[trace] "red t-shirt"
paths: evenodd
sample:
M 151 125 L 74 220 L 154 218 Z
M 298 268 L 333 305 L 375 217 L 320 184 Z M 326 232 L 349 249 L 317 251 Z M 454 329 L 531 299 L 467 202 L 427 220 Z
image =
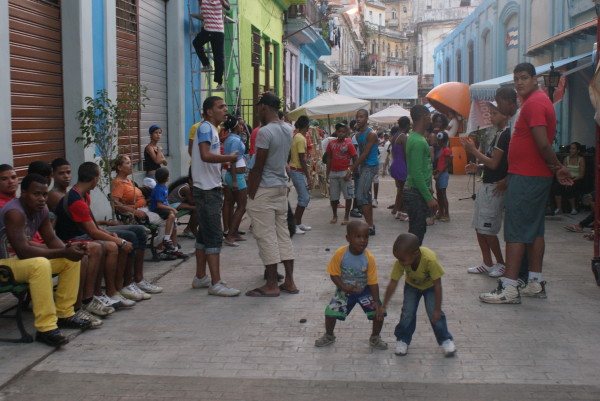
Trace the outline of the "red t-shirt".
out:
M 444 172 L 447 171 L 447 161 L 448 159 L 452 154 L 450 147 L 445 147 L 440 150 L 436 170 L 440 172 Z
M 338 139 L 329 141 L 326 152 L 331 154 L 331 171 L 342 171 L 347 170 L 350 166 L 352 157 L 356 156 L 357 154 L 356 150 L 350 139 L 346 137 L 345 141 L 341 142 L 337 140 Z
M 260 126 L 257 126 L 252 132 L 250 138 L 250 144 L 249 155 L 254 155 L 256 152 L 256 138 L 258 131 L 260 128 Z
M 554 107 L 547 95 L 542 90 L 537 90 L 528 96 L 525 100 L 520 112 L 520 116 L 515 125 L 512 135 L 509 147 L 508 160 L 508 173 L 536 177 L 553 177 L 552 173 L 548 168 L 544 159 L 539 151 L 532 135 L 531 128 L 538 126 L 542 126 L 546 127 L 548 142 L 551 144 L 554 140 L 556 129 L 556 117 Z
M 0 209 L 10 201 L 14 199 L 16 198 L 14 197 L 8 197 L 7 195 L 0 193 Z

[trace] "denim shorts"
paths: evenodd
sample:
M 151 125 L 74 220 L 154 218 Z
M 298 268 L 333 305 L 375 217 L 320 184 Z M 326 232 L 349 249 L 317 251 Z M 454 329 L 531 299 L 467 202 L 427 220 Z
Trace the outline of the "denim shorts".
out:
M 196 238 L 195 249 L 202 250 L 207 254 L 219 254 L 222 246 L 223 233 L 221 222 L 221 213 L 223 202 L 222 188 L 219 187 L 208 190 L 204 190 L 194 187 L 193 190 L 193 196 L 195 201 L 197 213 L 199 229 Z
M 236 174 L 236 179 L 238 187 L 238 190 L 242 190 L 247 188 L 247 185 L 244 174 Z M 232 188 L 232 176 L 231 174 L 228 170 L 225 174 L 224 181 L 226 185 L 230 188 Z
M 440 173 L 437 179 L 438 180 L 435 180 L 437 189 L 446 189 L 448 186 L 449 178 L 449 174 L 446 170 L 446 172 Z
M 307 181 L 304 172 L 292 169 L 290 169 L 290 175 L 295 188 L 297 193 L 297 206 L 304 207 L 308 206 L 310 199 L 310 194 L 307 188 Z
M 357 205 L 359 206 L 371 204 L 371 189 L 374 177 L 378 175 L 379 168 L 378 165 L 370 166 L 364 165 L 360 165 L 360 174 L 355 191 L 355 195 L 357 200 Z

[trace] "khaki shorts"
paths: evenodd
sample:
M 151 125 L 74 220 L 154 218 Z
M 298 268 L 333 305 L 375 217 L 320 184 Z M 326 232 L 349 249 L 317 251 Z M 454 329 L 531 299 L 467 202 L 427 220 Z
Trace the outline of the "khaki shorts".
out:
M 287 221 L 288 202 L 287 197 L 287 187 L 281 186 L 277 187 L 267 188 L 259 187 L 255 195 L 254 199 L 248 199 L 247 204 L 247 212 L 251 219 L 252 229 L 253 235 L 256 239 L 259 251 L 259 255 L 264 265 L 270 265 L 279 263 L 286 260 L 294 260 L 293 248 L 289 232 Z

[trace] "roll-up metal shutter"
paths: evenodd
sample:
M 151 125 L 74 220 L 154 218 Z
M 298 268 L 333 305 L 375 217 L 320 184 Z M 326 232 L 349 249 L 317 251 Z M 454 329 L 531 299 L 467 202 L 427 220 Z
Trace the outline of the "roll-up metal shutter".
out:
M 117 70 L 118 76 L 117 81 L 118 85 L 123 85 L 129 82 L 139 82 L 138 8 L 138 0 L 116 0 L 117 50 Z M 119 152 L 122 154 L 130 154 L 134 163 L 140 162 L 140 149 L 139 114 L 137 111 L 130 114 L 128 122 L 128 129 L 124 132 L 120 132 L 119 137 Z
M 13 163 L 20 176 L 24 175 L 29 163 L 35 160 L 42 160 L 51 162 L 55 157 L 65 157 L 62 65 L 60 0 L 9 0 L 9 29 L 11 96 L 12 130 Z
M 146 107 L 142 109 L 140 122 L 141 130 L 141 150 L 149 143 L 150 139 L 148 132 L 148 128 L 153 125 L 159 125 L 163 132 L 160 143 L 165 154 L 168 154 L 167 105 L 167 44 L 166 21 L 166 2 L 162 0 L 146 0 L 140 3 L 139 18 L 140 83 L 147 87 L 147 96 L 151 99 L 146 102 Z

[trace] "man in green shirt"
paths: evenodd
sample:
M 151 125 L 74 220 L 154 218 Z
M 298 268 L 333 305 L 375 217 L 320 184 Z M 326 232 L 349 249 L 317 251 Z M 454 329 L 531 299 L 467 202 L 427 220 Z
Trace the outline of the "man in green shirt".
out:
M 431 189 L 432 175 L 432 165 L 430 149 L 425 137 L 426 128 L 431 125 L 431 116 L 429 111 L 424 105 L 417 105 L 411 108 L 410 112 L 413 123 L 413 130 L 409 135 L 406 148 L 407 168 L 408 173 L 404 190 L 404 203 L 408 213 L 409 219 L 409 232 L 417 236 L 421 246 L 425 234 L 427 225 L 426 222 L 428 208 L 435 212 L 438 207 L 437 201 L 433 197 Z

